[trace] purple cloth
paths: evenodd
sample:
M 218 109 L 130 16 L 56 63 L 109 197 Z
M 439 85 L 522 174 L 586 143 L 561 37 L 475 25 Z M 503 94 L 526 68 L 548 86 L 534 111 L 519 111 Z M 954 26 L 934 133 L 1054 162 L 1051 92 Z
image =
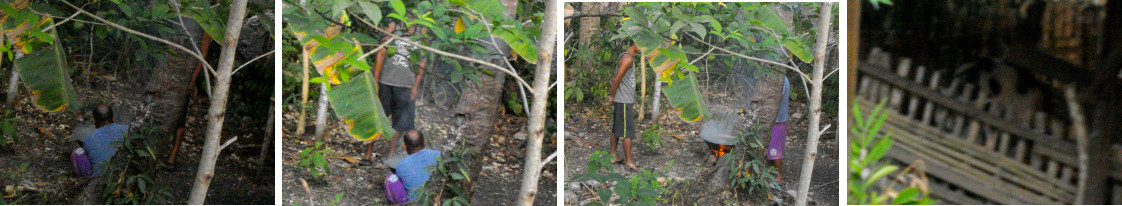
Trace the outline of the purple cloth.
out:
M 787 122 L 778 122 L 773 125 L 771 138 L 770 143 L 767 150 L 766 158 L 769 160 L 774 160 L 783 159 L 785 147 L 786 138 Z
M 93 167 L 89 157 L 83 148 L 77 148 L 72 152 L 71 157 L 72 164 L 74 168 L 75 175 L 79 177 L 88 177 L 92 175 L 92 171 Z
M 405 203 L 409 201 L 409 193 L 406 189 L 400 178 L 395 174 L 391 174 L 386 177 L 384 187 L 388 198 L 391 204 L 400 204 Z

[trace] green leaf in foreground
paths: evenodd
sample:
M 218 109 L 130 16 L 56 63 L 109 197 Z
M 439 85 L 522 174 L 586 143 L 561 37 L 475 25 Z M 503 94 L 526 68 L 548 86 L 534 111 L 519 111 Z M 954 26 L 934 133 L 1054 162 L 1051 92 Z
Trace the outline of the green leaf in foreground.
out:
M 327 92 L 329 100 L 333 109 L 339 117 L 343 118 L 344 123 L 348 125 L 348 134 L 361 141 L 373 140 L 383 136 L 393 136 L 396 132 L 392 127 L 388 119 L 378 98 L 376 84 L 370 72 L 364 72 L 354 77 L 347 82 L 337 85 Z

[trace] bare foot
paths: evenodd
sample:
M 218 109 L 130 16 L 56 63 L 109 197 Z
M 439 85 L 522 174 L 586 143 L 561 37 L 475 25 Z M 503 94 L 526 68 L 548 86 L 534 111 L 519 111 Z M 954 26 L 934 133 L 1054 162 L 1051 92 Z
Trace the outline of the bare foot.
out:
M 639 169 L 636 164 L 635 164 L 632 162 L 627 162 L 626 165 L 627 168 L 632 170 L 634 171 L 638 171 Z
M 783 177 L 781 173 L 778 173 L 776 178 L 776 182 L 779 183 L 783 183 L 782 178 L 783 180 Z

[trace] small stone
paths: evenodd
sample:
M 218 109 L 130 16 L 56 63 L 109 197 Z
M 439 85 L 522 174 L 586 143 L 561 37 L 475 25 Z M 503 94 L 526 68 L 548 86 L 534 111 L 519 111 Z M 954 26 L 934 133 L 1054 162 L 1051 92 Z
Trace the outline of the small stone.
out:
M 580 189 L 580 183 L 578 182 L 570 182 L 566 184 L 566 189 L 569 190 L 576 190 Z

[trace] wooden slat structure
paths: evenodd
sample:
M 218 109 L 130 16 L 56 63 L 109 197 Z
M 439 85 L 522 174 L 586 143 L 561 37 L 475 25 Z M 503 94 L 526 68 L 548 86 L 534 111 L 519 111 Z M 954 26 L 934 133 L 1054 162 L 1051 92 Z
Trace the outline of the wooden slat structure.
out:
M 990 89 L 978 82 L 968 82 L 956 79 L 948 81 L 940 79 L 950 77 L 947 70 L 929 70 L 922 66 L 912 65 L 911 60 L 904 58 L 897 59 L 893 68 L 890 55 L 878 49 L 872 49 L 866 61 L 858 67 L 857 92 L 853 98 L 864 111 L 871 111 L 879 101 L 884 101 L 888 117 L 883 132 L 890 133 L 895 143 L 888 155 L 891 159 L 907 164 L 916 161 L 923 161 L 927 167 L 925 171 L 933 180 L 931 188 L 935 197 L 952 204 L 1072 204 L 1076 198 L 1079 167 L 1077 161 L 1075 143 L 1064 120 L 1036 111 L 1012 111 L 1000 102 Z M 1010 121 L 1001 114 L 1010 112 L 1027 112 L 1035 115 L 1027 122 Z M 1110 167 L 1112 182 L 1122 178 L 1118 158 L 1112 158 L 1111 165 L 1091 165 L 1091 167 Z M 1122 188 L 1112 184 L 1108 192 L 1117 197 Z M 1109 151 L 1117 155 L 1122 146 L 1116 146 Z M 1107 184 L 1105 181 L 1091 184 Z

